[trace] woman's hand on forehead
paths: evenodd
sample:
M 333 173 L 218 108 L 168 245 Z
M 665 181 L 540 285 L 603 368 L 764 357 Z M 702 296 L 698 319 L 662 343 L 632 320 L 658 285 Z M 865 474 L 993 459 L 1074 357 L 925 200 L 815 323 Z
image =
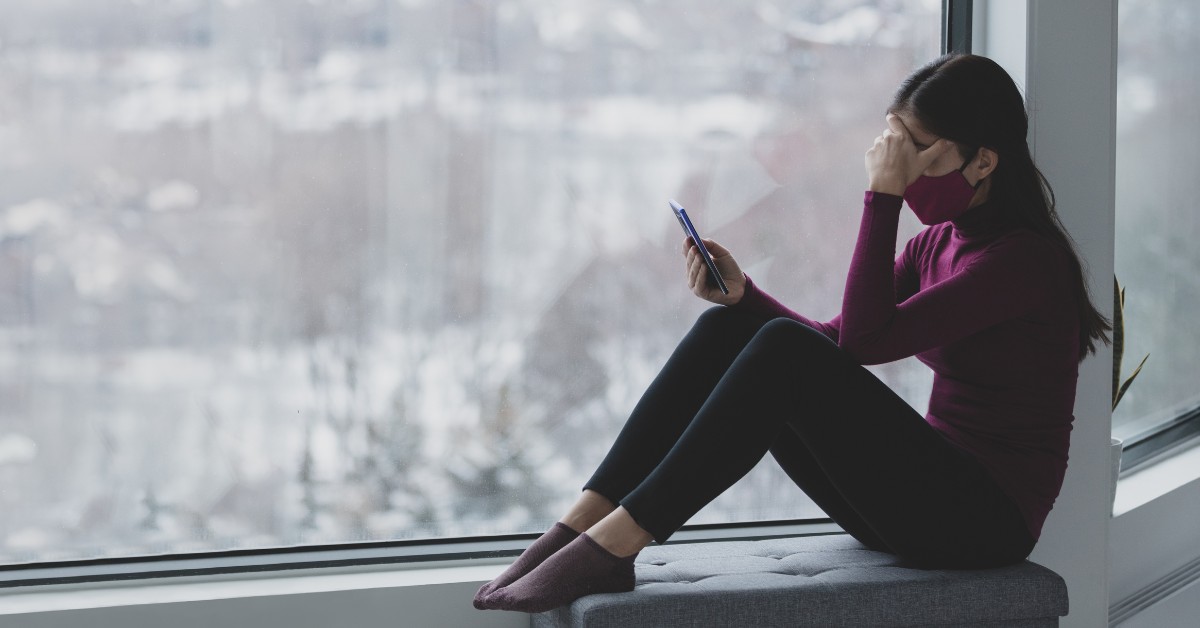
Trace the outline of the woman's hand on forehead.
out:
M 889 114 L 884 120 L 895 120 L 906 131 L 907 135 L 919 152 L 926 150 L 936 143 L 939 138 L 928 133 L 922 129 L 916 121 L 910 117 L 906 122 L 906 116 L 896 114 Z
M 878 192 L 902 195 L 909 184 L 919 176 L 936 160 L 951 147 L 952 143 L 944 139 L 929 140 L 933 143 L 921 151 L 913 138 L 909 129 L 899 116 L 890 113 L 887 117 L 888 128 L 875 141 L 874 145 L 866 153 L 865 162 L 868 178 L 868 189 Z

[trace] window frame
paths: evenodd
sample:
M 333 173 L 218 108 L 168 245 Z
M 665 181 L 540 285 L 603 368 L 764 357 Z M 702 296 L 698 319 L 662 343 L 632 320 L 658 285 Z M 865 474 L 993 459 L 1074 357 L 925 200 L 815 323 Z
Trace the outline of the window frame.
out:
M 1123 437 L 1120 456 L 1120 475 L 1124 476 L 1140 468 L 1151 465 L 1180 449 L 1200 442 L 1200 403 L 1189 402 L 1182 405 L 1182 410 L 1177 407 L 1160 413 L 1154 412 L 1139 418 L 1134 424 L 1156 419 L 1164 415 L 1168 417 Z M 1120 27 L 1117 23 L 1114 43 L 1119 49 L 1120 35 Z M 1118 433 L 1113 429 L 1112 435 L 1115 439 Z M 1110 415 L 1110 429 L 1112 429 L 1112 419 Z M 1115 237 L 1120 238 L 1119 231 Z
M 974 0 L 943 0 L 942 19 L 942 54 L 952 53 L 972 53 L 972 45 Z
M 516 557 L 537 537 L 537 532 L 504 535 L 403 540 L 235 550 L 18 564 L 0 566 L 0 590 L 24 587 L 162 578 L 206 576 L 330 568 L 348 568 L 390 564 L 397 565 L 428 563 L 447 565 L 457 562 Z M 716 540 L 733 541 L 844 534 L 841 528 L 829 518 L 804 519 L 687 525 L 672 537 L 670 544 L 698 543 Z
M 1164 456 L 1175 451 L 1180 447 L 1191 444 L 1200 437 L 1200 404 L 1174 417 L 1138 432 L 1123 440 L 1121 456 L 1121 475 L 1125 474 L 1158 461 Z
M 384 564 L 447 563 L 451 561 L 474 561 L 518 556 L 537 537 L 537 533 L 516 534 L 276 547 L 124 557 L 0 564 L 0 591 L 22 587 L 282 571 L 306 569 L 359 567 Z M 717 540 L 756 540 L 785 537 L 845 534 L 831 518 L 818 518 L 686 525 L 672 537 L 670 543 L 696 543 Z M 973 0 L 942 0 L 941 52 L 971 53 L 973 21 Z

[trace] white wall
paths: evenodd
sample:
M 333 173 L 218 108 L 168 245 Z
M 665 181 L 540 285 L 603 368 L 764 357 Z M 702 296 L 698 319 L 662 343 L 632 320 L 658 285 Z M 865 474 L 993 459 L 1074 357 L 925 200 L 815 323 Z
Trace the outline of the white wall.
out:
M 1194 626 L 1199 623 L 1200 613 L 1200 581 L 1193 581 L 1190 586 L 1178 592 L 1120 624 L 1120 628 L 1172 628 Z
M 1118 516 L 1111 520 L 1109 546 L 1109 575 L 1110 607 L 1135 597 L 1141 590 L 1184 567 L 1200 556 L 1200 478 L 1190 482 Z M 1200 581 L 1196 581 L 1186 590 L 1143 611 L 1120 626 L 1163 626 L 1167 627 L 1195 625 L 1200 614 Z
M 1116 0 L 988 0 L 985 9 L 989 17 L 986 43 L 1009 43 L 1023 13 L 1027 30 L 1025 58 L 1010 47 L 993 55 L 998 61 L 1017 65 L 1013 74 L 1025 73 L 1027 98 L 1034 115 L 1031 136 L 1037 161 L 1057 191 L 1059 213 L 1077 242 L 1090 270 L 1091 287 L 1097 306 L 1111 315 L 1110 278 L 1113 273 L 1115 187 Z M 1195 480 L 1116 518 L 1110 518 L 1108 449 L 1111 430 L 1111 351 L 1107 348 L 1084 363 L 1081 370 L 1070 462 L 1065 486 L 1032 559 L 1056 570 L 1067 580 L 1072 611 L 1062 626 L 1107 626 L 1107 609 L 1149 586 L 1200 555 L 1200 480 Z M 1193 626 L 1200 601 L 1200 586 L 1193 585 L 1135 616 L 1122 626 Z
M 1090 284 L 1097 306 L 1111 316 L 1110 281 L 1113 271 L 1115 164 L 1116 0 L 1029 0 L 1027 5 L 1026 96 L 1033 120 L 1030 135 L 1035 159 L 1055 189 L 1059 214 L 1075 239 L 1090 271 Z M 1064 486 L 1031 559 L 1055 570 L 1067 580 L 1071 611 L 1061 624 L 1065 627 L 1091 628 L 1107 625 L 1108 607 L 1107 561 L 1110 506 L 1109 440 L 1111 433 L 1111 349 L 1105 348 L 1081 364 L 1069 465 Z M 998 8 L 1008 3 L 990 2 Z

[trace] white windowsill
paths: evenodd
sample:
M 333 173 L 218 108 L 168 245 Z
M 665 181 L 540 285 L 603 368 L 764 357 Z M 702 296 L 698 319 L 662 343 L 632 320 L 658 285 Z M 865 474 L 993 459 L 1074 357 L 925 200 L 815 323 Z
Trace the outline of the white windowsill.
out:
M 131 581 L 26 587 L 0 592 L 0 616 L 5 615 L 148 604 L 156 604 L 326 592 L 488 581 L 500 574 L 511 559 L 491 558 L 450 566 L 424 564 L 402 567 L 393 566 L 352 569 L 334 568 L 296 571 L 185 578 L 167 578 Z
M 1127 474 L 1123 473 L 1118 483 L 1112 516 L 1117 517 L 1134 510 L 1186 485 L 1200 480 L 1200 440 L 1195 440 L 1163 456 L 1158 460 Z
M 0 589 L 0 616 L 115 607 L 332 592 L 486 582 L 500 574 L 514 558 L 508 557 L 462 560 L 248 573 L 21 587 Z M 674 541 L 711 540 L 739 536 L 843 532 L 836 524 L 825 523 L 722 530 L 682 530 L 673 537 Z

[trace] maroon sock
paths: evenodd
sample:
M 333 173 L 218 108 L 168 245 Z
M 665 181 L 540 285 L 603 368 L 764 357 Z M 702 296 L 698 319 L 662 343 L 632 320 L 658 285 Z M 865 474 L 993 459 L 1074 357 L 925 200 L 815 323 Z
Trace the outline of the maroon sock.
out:
M 483 600 L 486 596 L 496 589 L 510 584 L 531 571 L 556 552 L 581 534 L 560 521 L 557 523 L 535 540 L 517 559 L 512 565 L 496 578 L 482 586 L 474 597 L 473 605 L 478 609 L 484 609 Z
M 609 552 L 584 533 L 529 573 L 511 584 L 497 589 L 485 597 L 483 603 L 486 608 L 534 613 L 546 611 L 569 603 L 578 598 L 589 594 L 633 591 L 635 581 L 634 561 L 637 554 L 627 557 L 619 557 Z

